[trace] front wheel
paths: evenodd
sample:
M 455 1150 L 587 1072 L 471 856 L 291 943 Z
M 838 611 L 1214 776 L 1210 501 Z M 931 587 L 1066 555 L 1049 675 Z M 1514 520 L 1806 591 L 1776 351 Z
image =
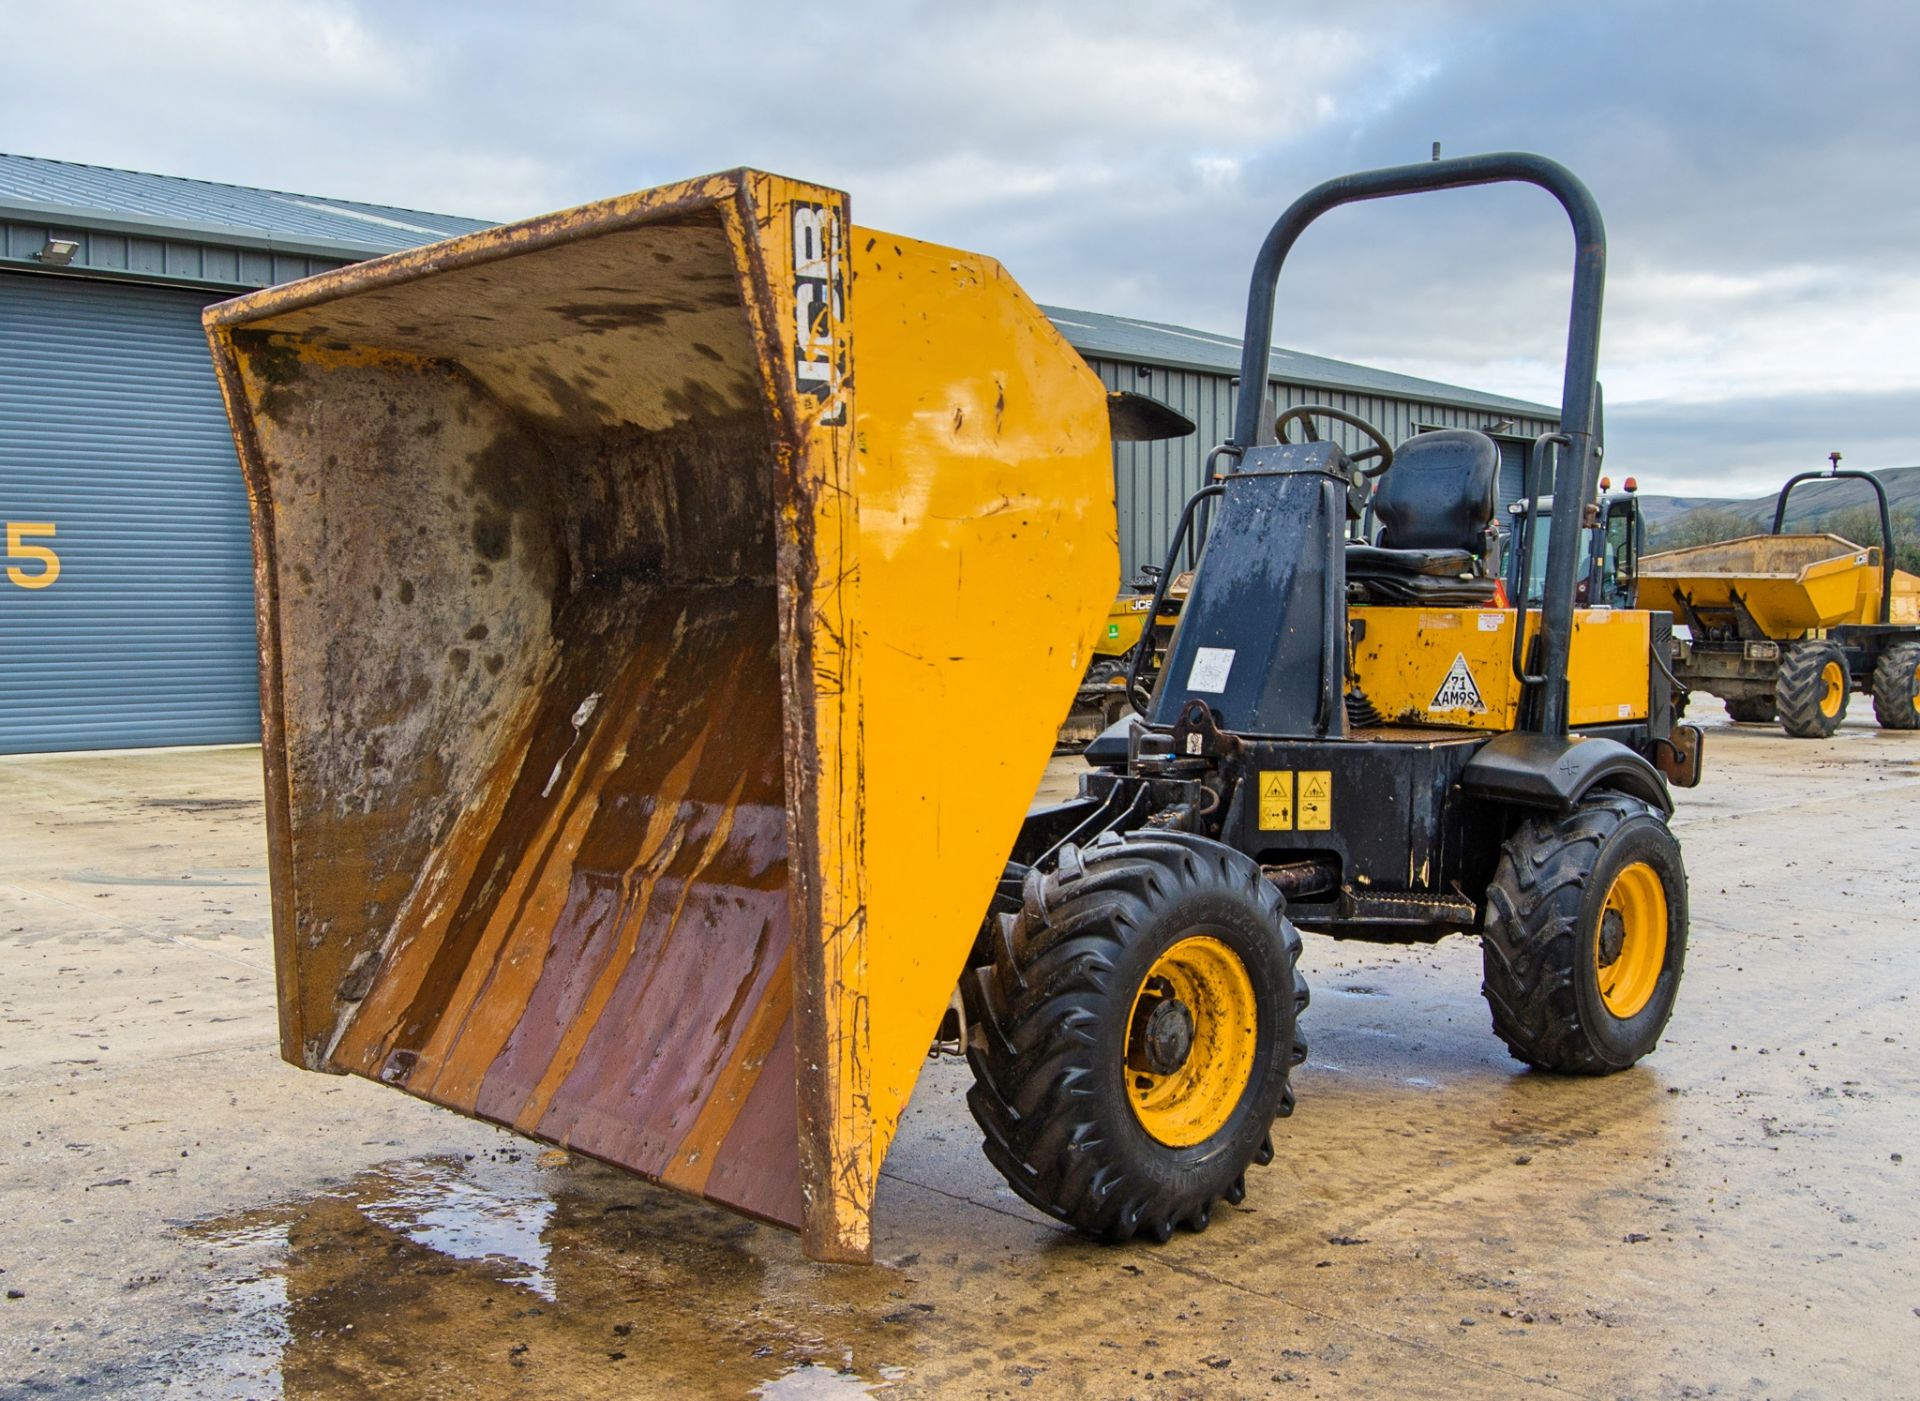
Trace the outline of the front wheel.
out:
M 1241 1201 L 1246 1167 L 1271 1160 L 1272 1121 L 1291 1112 L 1290 1068 L 1305 1058 L 1297 1022 L 1308 996 L 1296 969 L 1301 944 L 1280 895 L 1249 858 L 1216 842 L 1181 833 L 1132 833 L 1065 849 L 1054 869 L 1028 875 L 1021 913 L 998 924 L 989 966 L 970 972 L 961 985 L 974 1038 L 968 1054 L 977 1081 L 967 1097 L 989 1157 L 1017 1193 L 1032 1205 L 1086 1233 L 1115 1241 L 1145 1234 L 1164 1242 L 1178 1225 L 1204 1230 L 1216 1200 Z
M 1885 729 L 1920 729 L 1920 643 L 1901 643 L 1887 649 L 1876 662 L 1873 677 L 1873 701 L 1876 720 Z
M 1783 660 L 1776 677 L 1775 700 L 1781 726 L 1791 736 L 1805 738 L 1827 738 L 1836 732 L 1845 717 L 1850 687 L 1850 677 L 1846 657 L 1838 645 L 1824 641 L 1810 641 L 1795 645 Z
M 1738 723 L 1749 723 L 1764 724 L 1773 722 L 1776 717 L 1775 703 L 1771 696 L 1729 698 L 1724 703 L 1730 719 Z
M 1654 1048 L 1671 1015 L 1683 969 L 1688 929 L 1687 887 L 1679 847 L 1661 814 L 1638 798 L 1599 791 L 1560 818 L 1528 817 L 1505 845 L 1489 894 L 1482 932 L 1484 988 L 1495 1029 L 1515 1057 L 1535 1067 L 1564 1073 L 1605 1074 L 1628 1068 Z

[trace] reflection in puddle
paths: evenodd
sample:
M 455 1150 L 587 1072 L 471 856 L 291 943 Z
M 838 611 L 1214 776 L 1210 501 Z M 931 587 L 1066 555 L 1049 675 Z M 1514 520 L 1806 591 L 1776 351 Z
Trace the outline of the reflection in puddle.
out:
M 880 1368 L 881 1380 L 875 1383 L 862 1380 L 857 1374 L 812 1363 L 803 1363 L 754 1389 L 754 1395 L 780 1401 L 802 1401 L 806 1398 L 846 1398 L 871 1396 L 886 1388 L 888 1384 L 904 1375 L 904 1369 L 889 1367 Z
M 411 1163 L 387 1171 L 392 1194 L 384 1200 L 366 1201 L 360 1209 L 370 1220 L 393 1229 L 421 1245 L 455 1259 L 496 1262 L 502 1266 L 502 1282 L 526 1286 L 545 1300 L 555 1299 L 545 1271 L 549 1251 L 542 1235 L 554 1211 L 553 1201 L 543 1191 L 531 1186 L 516 1192 L 510 1183 L 503 1192 L 497 1183 L 484 1190 L 464 1178 L 449 1175 L 427 1164 Z
M 372 1170 L 321 1196 L 185 1228 L 210 1250 L 212 1329 L 158 1362 L 175 1382 L 191 1378 L 195 1395 L 330 1398 L 382 1393 L 460 1395 L 701 1394 L 790 1398 L 866 1396 L 905 1376 L 903 1368 L 881 1363 L 881 1335 L 889 1362 L 916 1346 L 897 1321 L 900 1278 L 884 1268 L 837 1270 L 803 1261 L 796 1238 L 582 1160 L 541 1161 L 510 1149 L 471 1160 L 427 1158 Z

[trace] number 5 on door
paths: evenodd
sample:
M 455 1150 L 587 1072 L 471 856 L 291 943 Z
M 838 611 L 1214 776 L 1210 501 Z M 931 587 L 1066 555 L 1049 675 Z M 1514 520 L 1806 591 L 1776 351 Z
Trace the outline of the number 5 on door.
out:
M 6 571 L 8 579 L 16 586 L 34 590 L 46 588 L 57 580 L 61 571 L 61 562 L 54 550 L 44 545 L 29 543 L 32 537 L 54 537 L 57 526 L 51 522 L 7 522 L 6 529 L 6 552 L 10 561 L 33 561 L 38 567 L 34 569 L 23 568 L 20 563 L 9 563 Z

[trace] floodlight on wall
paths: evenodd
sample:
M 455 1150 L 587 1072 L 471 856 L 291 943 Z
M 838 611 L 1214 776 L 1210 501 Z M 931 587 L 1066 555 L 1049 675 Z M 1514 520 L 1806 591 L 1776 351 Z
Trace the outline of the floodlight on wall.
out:
M 39 261 L 52 266 L 66 266 L 71 264 L 80 246 L 77 240 L 49 236 L 35 256 Z

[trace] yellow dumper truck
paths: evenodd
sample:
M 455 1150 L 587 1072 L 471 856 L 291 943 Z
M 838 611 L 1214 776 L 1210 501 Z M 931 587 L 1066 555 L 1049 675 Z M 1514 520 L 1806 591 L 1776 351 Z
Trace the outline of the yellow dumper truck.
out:
M 1843 721 L 1850 692 L 1868 693 L 1879 725 L 1892 730 L 1920 728 L 1920 578 L 1894 568 L 1891 518 L 1884 487 L 1869 473 L 1840 470 L 1836 453 L 1829 471 L 1796 474 L 1777 495 L 1772 532 L 1648 555 L 1640 561 L 1636 606 L 1670 613 L 1690 631 L 1673 645 L 1676 683 L 1722 697 L 1735 722 L 1766 723 L 1777 719 L 1787 734 L 1804 738 L 1830 737 Z M 1839 479 L 1865 480 L 1876 494 L 1882 542 L 1870 548 L 1831 534 L 1782 532 L 1790 495 L 1802 483 Z
M 1312 405 L 1263 422 L 1259 396 L 1243 396 L 1222 472 L 1186 508 L 1218 508 L 1159 682 L 1115 763 L 1088 771 L 1078 798 L 1028 810 L 1110 607 L 1118 569 L 1111 441 L 1155 429 L 1152 409 L 1114 397 L 992 259 L 857 226 L 840 191 L 742 170 L 625 196 L 373 261 L 208 308 L 206 322 L 252 505 L 281 1054 L 307 1069 L 356 1074 L 800 1231 L 814 1258 L 866 1260 L 879 1167 L 942 1020 L 959 1020 L 987 1154 L 1030 1203 L 1109 1240 L 1198 1228 L 1273 1154 L 1307 997 L 1293 920 L 1351 938 L 1418 939 L 1481 932 L 1494 1028 L 1521 1060 L 1555 1071 L 1604 1075 L 1651 1051 L 1671 1015 L 1687 944 L 1687 894 L 1667 785 L 1698 777 L 1698 733 L 1672 723 L 1659 617 L 1575 607 L 1576 521 L 1553 518 L 1540 610 L 1503 608 L 1490 566 L 1498 450 L 1469 429 L 1347 452 L 1311 431 Z M 1590 497 L 1604 234 L 1593 199 L 1568 171 L 1532 155 L 1431 162 L 1332 181 L 1301 198 L 1270 234 L 1252 283 L 1245 384 L 1264 376 L 1278 263 L 1305 222 L 1351 200 L 1516 180 L 1551 191 L 1574 221 L 1576 266 L 1562 430 L 1542 440 L 1564 500 Z M 1347 539 L 1368 498 L 1388 525 L 1371 544 Z M 929 714 L 966 718 L 930 742 Z

